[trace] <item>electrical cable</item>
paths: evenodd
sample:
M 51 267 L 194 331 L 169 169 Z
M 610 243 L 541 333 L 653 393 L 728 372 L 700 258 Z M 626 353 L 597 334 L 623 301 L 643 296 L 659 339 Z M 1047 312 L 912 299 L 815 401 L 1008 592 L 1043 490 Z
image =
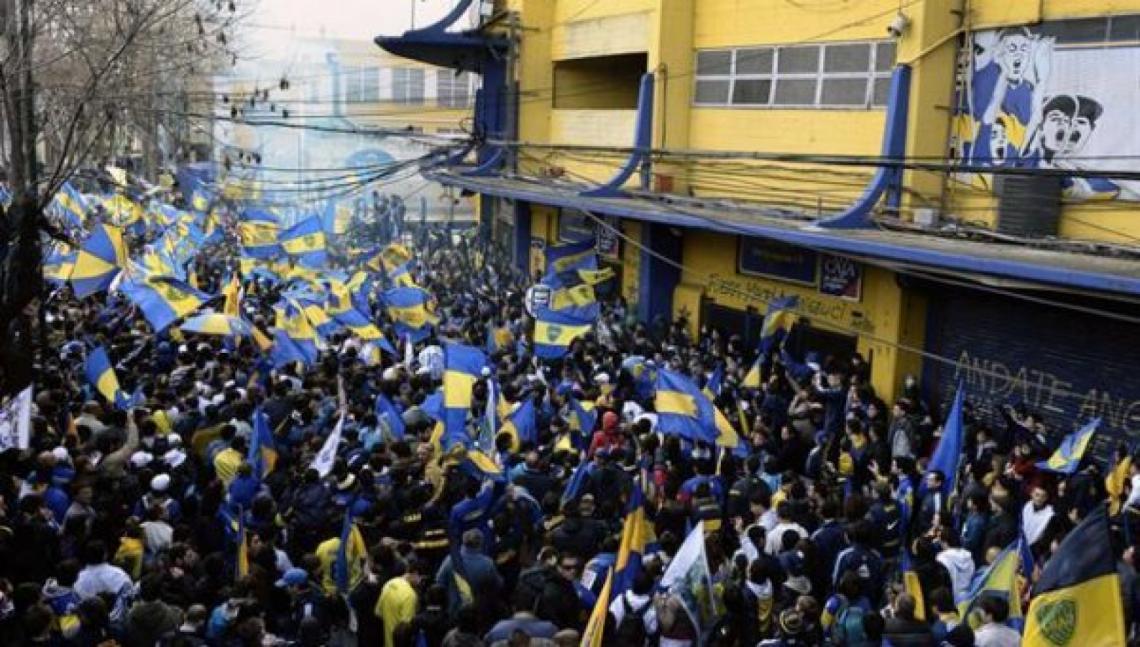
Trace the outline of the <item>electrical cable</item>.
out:
M 703 278 L 705 285 L 719 284 L 722 291 L 734 293 L 748 301 L 755 301 L 755 295 L 735 287 L 727 282 L 722 282 L 714 275 L 696 271 L 673 260 L 627 235 L 589 210 L 579 209 L 595 222 L 596 226 L 604 228 L 636 248 L 692 277 Z M 907 344 L 890 340 L 856 328 L 827 321 L 827 327 L 841 330 L 850 334 L 905 352 L 922 357 L 956 369 L 961 366 L 957 360 Z M 1010 375 L 975 365 L 970 367 L 970 371 L 999 379 L 1008 380 Z M 1080 393 L 1059 388 L 1053 388 L 1051 394 L 1069 397 L 1085 398 L 1088 393 Z M 811 319 L 811 313 L 797 307 L 788 309 L 803 317 Z
M 661 202 L 646 198 L 634 193 L 629 193 L 633 198 L 645 202 L 661 207 L 679 214 L 695 218 L 714 225 L 726 227 L 735 231 L 739 236 L 756 237 L 755 233 L 735 226 L 731 223 L 723 220 L 717 220 L 701 214 L 685 210 L 666 202 Z M 1131 322 L 1140 323 L 1140 318 L 1133 320 L 1120 318 L 1128 316 L 1101 309 L 1091 308 L 1065 302 L 1045 300 L 1054 307 L 1067 308 L 1072 305 L 1074 310 L 1087 314 L 1095 314 L 1109 318 Z M 1021 298 L 1028 295 L 995 287 L 987 286 L 988 290 L 1013 298 Z M 890 263 L 863 260 L 864 263 L 893 271 L 898 271 L 897 267 Z M 834 253 L 825 249 L 808 245 L 796 245 L 817 253 L 828 254 Z M 583 178 L 588 185 L 600 186 L 587 178 Z M 945 282 L 942 278 L 936 278 L 932 274 L 929 279 Z M 1039 297 L 1032 297 L 1025 300 L 1035 300 Z

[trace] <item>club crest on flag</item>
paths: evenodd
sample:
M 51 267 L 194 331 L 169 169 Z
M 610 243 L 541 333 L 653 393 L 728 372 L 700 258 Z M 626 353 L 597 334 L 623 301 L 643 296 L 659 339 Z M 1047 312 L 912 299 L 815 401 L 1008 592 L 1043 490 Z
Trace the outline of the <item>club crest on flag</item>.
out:
M 556 342 L 559 338 L 562 332 L 562 327 L 557 325 L 553 324 L 547 327 L 547 332 L 546 336 L 549 342 Z
M 1047 640 L 1058 647 L 1067 646 L 1074 636 L 1078 617 L 1078 602 L 1073 599 L 1062 599 L 1041 605 L 1035 610 L 1034 614 L 1042 633 Z

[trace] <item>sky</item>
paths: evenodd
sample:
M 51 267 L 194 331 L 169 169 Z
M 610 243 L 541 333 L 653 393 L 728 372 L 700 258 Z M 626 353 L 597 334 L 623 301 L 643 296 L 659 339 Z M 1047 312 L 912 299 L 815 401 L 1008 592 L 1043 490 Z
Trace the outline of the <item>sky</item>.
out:
M 416 25 L 422 27 L 445 15 L 459 0 L 256 0 L 257 4 L 253 14 L 246 27 L 251 39 L 273 45 L 288 41 L 291 30 L 295 28 L 298 35 L 319 36 L 323 27 L 325 36 L 369 40 L 380 34 L 397 35 L 409 29 L 414 5 Z

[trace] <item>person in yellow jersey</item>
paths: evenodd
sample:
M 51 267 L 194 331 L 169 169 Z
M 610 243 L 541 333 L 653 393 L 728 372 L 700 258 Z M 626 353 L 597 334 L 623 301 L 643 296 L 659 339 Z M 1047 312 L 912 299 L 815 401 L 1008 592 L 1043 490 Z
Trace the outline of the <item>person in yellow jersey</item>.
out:
M 402 624 L 411 622 L 416 613 L 418 604 L 418 589 L 424 581 L 426 566 L 415 560 L 408 563 L 404 574 L 391 579 L 383 586 L 374 611 L 375 615 L 381 619 L 384 635 L 384 647 L 394 647 L 394 635 L 397 628 Z
M 219 452 L 214 456 L 213 463 L 215 474 L 227 489 L 237 475 L 240 466 L 244 460 L 246 453 L 245 439 L 235 436 L 230 442 L 229 446 Z

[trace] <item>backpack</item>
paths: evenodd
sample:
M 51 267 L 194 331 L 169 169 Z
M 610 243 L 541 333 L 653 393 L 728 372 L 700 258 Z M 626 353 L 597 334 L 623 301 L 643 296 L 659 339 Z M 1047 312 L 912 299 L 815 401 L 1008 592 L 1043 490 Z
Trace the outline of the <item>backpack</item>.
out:
M 838 614 L 833 630 L 833 641 L 838 645 L 854 646 L 863 645 L 867 640 L 863 625 L 863 619 L 866 612 L 862 607 L 854 604 L 847 604 Z
M 546 588 L 553 578 L 559 577 L 547 567 L 541 567 L 523 572 L 519 577 L 515 594 L 516 605 L 520 608 L 525 608 L 540 618 L 544 617 L 541 608 Z
M 617 626 L 615 634 L 615 644 L 633 647 L 644 645 L 649 637 L 645 628 L 644 617 L 652 604 L 652 600 L 647 601 L 641 608 L 636 610 L 632 608 L 626 595 L 622 595 L 621 599 L 624 611 L 621 622 Z

